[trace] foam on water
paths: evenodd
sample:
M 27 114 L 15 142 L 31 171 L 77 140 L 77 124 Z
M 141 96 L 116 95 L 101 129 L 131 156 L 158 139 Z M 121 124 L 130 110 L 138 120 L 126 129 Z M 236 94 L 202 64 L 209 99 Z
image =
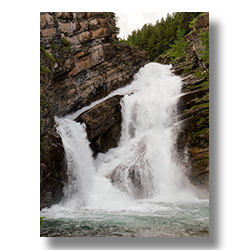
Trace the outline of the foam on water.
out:
M 118 147 L 111 149 L 106 154 L 100 154 L 94 161 L 86 135 L 85 126 L 73 121 L 83 110 L 79 111 L 64 118 L 56 118 L 58 132 L 61 136 L 66 154 L 69 181 L 64 190 L 64 198 L 60 204 L 42 210 L 41 216 L 46 216 L 45 222 L 50 219 L 66 218 L 73 221 L 66 223 L 75 223 L 80 219 L 92 218 L 93 222 L 86 222 L 91 229 L 86 234 L 90 234 L 96 226 L 100 230 L 103 223 L 108 225 L 107 218 L 112 221 L 112 225 L 121 223 L 125 223 L 121 230 L 125 232 L 131 218 L 135 221 L 134 230 L 138 230 L 142 219 L 148 217 L 151 226 L 155 223 L 161 223 L 158 217 L 170 224 L 175 222 L 175 217 L 185 221 L 190 219 L 195 224 L 202 219 L 206 228 L 208 225 L 208 200 L 199 200 L 190 187 L 181 170 L 172 157 L 173 143 L 175 137 L 173 127 L 177 101 L 180 95 L 181 81 L 180 77 L 173 75 L 170 70 L 171 65 L 162 65 L 155 63 L 149 63 L 139 70 L 131 84 L 112 93 L 109 97 L 116 94 L 126 94 L 121 102 L 122 110 L 122 133 Z M 105 231 L 109 234 L 114 230 L 107 227 Z M 195 208 L 199 210 L 195 216 L 193 212 Z M 92 108 L 93 104 L 83 109 Z M 118 218 L 123 218 L 122 222 Z

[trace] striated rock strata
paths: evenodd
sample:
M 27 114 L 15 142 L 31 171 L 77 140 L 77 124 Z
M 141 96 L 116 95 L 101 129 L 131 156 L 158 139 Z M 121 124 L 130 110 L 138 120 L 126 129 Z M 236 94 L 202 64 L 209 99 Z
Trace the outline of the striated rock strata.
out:
M 99 152 L 105 153 L 110 148 L 116 147 L 119 141 L 121 132 L 121 108 L 120 101 L 123 96 L 117 95 L 97 105 L 85 112 L 78 116 L 75 120 L 78 122 L 86 124 L 86 130 L 88 139 L 90 142 L 90 146 L 94 153 L 94 157 Z
M 176 59 L 172 69 L 174 73 L 181 76 L 183 84 L 182 89 L 183 94 L 178 101 L 178 110 L 179 114 L 178 119 L 178 135 L 176 141 L 176 147 L 178 152 L 176 157 L 183 168 L 192 184 L 207 193 L 209 189 L 209 73 L 209 65 L 204 62 L 201 56 L 201 52 L 203 48 L 200 35 L 199 35 L 201 31 L 209 30 L 209 13 L 204 13 L 198 17 L 192 31 L 184 37 L 188 45 L 185 57 Z M 157 62 L 169 64 L 169 59 L 166 55 L 161 56 Z
M 65 173 L 66 163 L 64 160 L 64 153 L 61 140 L 57 135 L 55 127 L 54 116 L 63 116 L 107 95 L 114 90 L 129 84 L 132 80 L 135 73 L 148 62 L 149 62 L 147 52 L 120 42 L 116 40 L 116 29 L 114 17 L 114 13 L 96 12 L 42 12 L 40 15 L 40 105 L 41 173 L 40 179 L 41 187 L 41 208 L 45 207 L 61 200 L 63 183 L 66 181 Z M 104 152 L 110 147 L 114 147 L 119 136 L 118 124 L 111 124 L 111 132 L 99 130 L 101 134 L 95 134 L 87 133 L 90 137 L 94 136 L 92 144 L 93 150 L 97 152 Z M 112 138 L 108 144 L 104 146 L 100 141 L 104 141 L 107 137 Z M 118 113 L 114 110 L 115 117 Z M 87 130 L 91 127 L 88 123 Z M 119 104 L 115 106 L 119 109 Z M 92 121 L 93 126 L 96 124 Z M 95 111 L 91 111 L 94 115 Z

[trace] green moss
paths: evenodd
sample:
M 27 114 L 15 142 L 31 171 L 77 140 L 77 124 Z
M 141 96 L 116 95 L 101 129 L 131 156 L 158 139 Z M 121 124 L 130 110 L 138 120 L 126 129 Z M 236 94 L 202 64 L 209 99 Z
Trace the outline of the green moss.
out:
M 111 108 L 111 106 L 107 104 L 104 105 L 109 108 L 110 110 Z
M 64 50 L 71 51 L 71 47 L 68 45 L 65 47 L 63 47 Z
M 210 101 L 209 100 L 209 92 L 207 92 L 201 97 L 197 97 L 193 99 L 186 103 L 189 104 L 194 102 L 197 103 L 203 102 L 202 103 Z
M 209 114 L 209 107 L 205 108 L 197 112 L 197 114 Z
M 86 125 L 91 126 L 92 126 L 92 123 L 87 119 L 85 119 L 85 121 Z
M 189 109 L 184 110 L 184 112 L 187 112 L 192 111 L 198 109 L 202 109 L 208 107 L 209 107 L 209 102 L 204 102 L 206 103 L 203 103 L 196 105 L 193 106 Z
M 40 49 L 53 63 L 55 60 L 52 54 L 50 54 L 47 52 L 46 51 L 43 47 L 40 47 Z
M 204 123 L 206 123 L 206 120 L 203 116 L 197 123 L 198 128 L 199 127 Z
M 61 36 L 61 39 L 64 45 L 70 45 L 70 42 Z
M 42 106 L 46 105 L 46 98 L 44 94 L 41 94 L 40 99 L 41 104 Z
M 209 69 L 204 70 L 203 68 L 198 68 L 195 72 L 195 78 L 197 79 L 204 78 L 208 78 L 209 76 Z
M 42 47 L 40 47 L 40 50 L 45 53 L 46 53 L 46 50 Z
M 47 73 L 51 73 L 50 69 L 48 67 L 41 65 L 43 73 L 46 74 Z
M 205 162 L 203 161 L 207 162 L 208 160 L 208 153 L 207 156 L 204 157 L 204 158 L 194 161 L 198 163 L 199 162 Z
M 112 32 L 113 32 L 113 28 L 109 23 L 107 20 L 107 24 L 111 31 Z
M 41 94 L 40 97 L 40 103 L 43 107 L 48 106 L 46 107 L 50 109 L 51 108 L 52 108 L 51 104 L 50 103 L 44 94 Z M 47 92 L 46 94 L 48 95 Z
M 209 86 L 209 81 L 206 81 L 201 84 L 200 85 L 200 89 L 208 88 Z
M 210 128 L 207 127 L 203 128 L 203 129 L 198 131 L 198 132 L 195 133 L 195 136 L 197 136 L 201 134 L 208 134 L 209 133 L 209 129 Z

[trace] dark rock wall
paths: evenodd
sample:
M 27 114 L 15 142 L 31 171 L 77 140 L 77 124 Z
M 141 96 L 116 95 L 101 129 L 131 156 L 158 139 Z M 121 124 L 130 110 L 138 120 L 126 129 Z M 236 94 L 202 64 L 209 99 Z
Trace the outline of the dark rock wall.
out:
M 63 183 L 67 180 L 65 174 L 66 164 L 61 139 L 57 136 L 54 119 L 54 116 L 63 116 L 107 95 L 114 90 L 129 84 L 132 80 L 135 73 L 149 61 L 147 53 L 135 47 L 121 43 L 116 40 L 116 28 L 114 18 L 114 13 L 94 12 L 42 12 L 40 15 L 40 131 L 41 175 L 40 179 L 41 187 L 41 208 L 45 207 L 61 200 Z M 96 134 L 91 143 L 93 150 L 97 152 L 106 152 L 108 148 L 116 145 L 120 132 L 119 121 L 107 128 L 98 135 Z M 119 120 L 117 109 L 119 109 L 119 105 L 115 105 L 114 110 L 109 110 L 108 106 L 106 106 L 109 111 L 116 116 L 115 120 Z M 111 138 L 104 147 L 107 138 Z M 86 127 L 90 131 L 90 124 Z M 93 126 L 95 123 L 91 117 Z M 108 105 L 112 106 L 109 102 Z
M 205 65 L 200 55 L 200 52 L 203 48 L 200 35 L 199 37 L 200 30 L 201 31 L 209 30 L 209 13 L 204 13 L 197 17 L 197 21 L 192 32 L 185 36 L 185 39 L 188 44 L 186 55 L 184 58 L 177 58 L 173 66 L 173 73 L 181 76 L 183 84 L 182 89 L 183 94 L 178 101 L 178 110 L 179 114 L 178 119 L 178 135 L 176 139 L 176 145 L 177 153 L 176 157 L 192 184 L 207 193 L 209 189 L 209 75 L 205 73 L 209 70 L 209 65 Z M 165 55 L 161 56 L 157 62 L 169 64 L 169 58 Z M 202 72 L 197 75 L 197 72 Z
M 117 95 L 99 104 L 78 116 L 75 120 L 78 122 L 86 124 L 86 130 L 88 139 L 90 142 L 90 146 L 93 152 L 94 156 L 100 152 L 105 153 L 111 148 L 116 147 L 119 141 L 121 133 L 121 119 L 122 121 L 121 112 L 121 108 L 120 101 L 123 96 Z
M 107 95 L 114 90 L 130 83 L 135 73 L 149 61 L 147 53 L 135 47 L 116 41 L 116 29 L 113 13 L 93 13 L 49 12 L 40 14 L 40 105 L 40 163 L 41 167 L 40 176 L 40 208 L 48 207 L 60 201 L 63 195 L 62 189 L 67 180 L 66 171 L 67 166 L 64 156 L 64 151 L 61 139 L 56 131 L 54 116 L 63 116 Z M 178 135 L 176 139 L 177 157 L 192 184 L 208 192 L 209 182 L 209 78 L 206 74 L 195 77 L 196 68 L 202 68 L 205 72 L 209 66 L 204 64 L 199 52 L 202 48 L 199 34 L 199 30 L 209 29 L 209 20 L 208 13 L 199 16 L 194 30 L 185 37 L 189 44 L 185 58 L 178 58 L 173 65 L 173 72 L 182 76 L 183 80 L 182 90 L 183 94 L 178 103 Z M 76 122 L 85 123 L 87 134 L 94 156 L 100 152 L 107 152 L 109 148 L 116 147 L 120 137 L 121 129 L 121 110 L 120 101 L 123 96 L 114 96 L 83 113 L 76 118 Z M 157 61 L 161 63 L 169 64 L 169 58 L 162 56 Z

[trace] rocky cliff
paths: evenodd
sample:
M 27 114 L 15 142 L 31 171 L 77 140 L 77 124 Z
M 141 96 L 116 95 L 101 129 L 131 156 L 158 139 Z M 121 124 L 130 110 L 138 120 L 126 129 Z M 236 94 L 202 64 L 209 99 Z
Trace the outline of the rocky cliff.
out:
M 107 95 L 114 90 L 130 83 L 135 73 L 143 66 L 149 62 L 147 52 L 120 42 L 116 38 L 116 27 L 113 13 L 89 12 L 82 13 L 76 12 L 41 12 L 40 17 L 40 143 L 40 161 L 41 165 L 40 186 L 40 199 L 41 203 L 40 208 L 44 208 L 60 201 L 62 194 L 63 183 L 68 180 L 65 174 L 66 166 L 62 144 L 60 137 L 56 132 L 54 118 L 56 116 L 63 116 Z M 119 103 L 120 97 L 115 97 L 103 103 L 99 109 L 94 108 L 77 118 L 86 123 L 88 135 L 91 142 L 91 146 L 95 153 L 100 152 L 106 152 L 110 147 L 114 147 L 119 139 L 120 133 L 119 123 L 121 119 L 119 111 Z M 105 120 L 109 122 L 100 128 L 100 123 Z
M 135 73 L 143 66 L 149 62 L 147 53 L 135 47 L 116 41 L 116 28 L 113 13 L 105 13 L 49 12 L 40 14 L 40 126 L 40 162 L 41 166 L 40 177 L 41 209 L 61 201 L 63 194 L 62 190 L 67 178 L 66 172 L 67 166 L 64 156 L 64 151 L 60 137 L 57 133 L 54 120 L 54 116 L 62 116 L 75 111 L 107 95 L 114 90 L 130 83 Z M 198 17 L 192 32 L 185 37 L 188 46 L 186 56 L 175 60 L 173 64 L 173 72 L 183 78 L 182 95 L 178 103 L 178 135 L 176 139 L 177 154 L 176 158 L 183 167 L 191 183 L 208 192 L 209 184 L 209 74 L 209 64 L 205 63 L 200 53 L 203 48 L 199 31 L 209 30 L 209 21 L 208 12 Z M 105 152 L 110 148 L 117 146 L 120 137 L 121 127 L 121 112 L 120 100 L 123 96 L 114 96 L 79 115 L 76 119 L 77 122 L 85 123 L 87 134 L 94 156 L 100 152 Z M 164 55 L 158 58 L 158 62 L 169 64 L 169 58 Z M 133 181 L 133 168 L 130 175 Z M 115 176 L 110 176 L 111 180 L 115 180 Z M 138 190 L 138 195 L 141 195 L 140 190 L 135 186 Z
M 184 169 L 191 183 L 207 193 L 209 189 L 209 63 L 205 63 L 202 53 L 204 46 L 201 40 L 201 32 L 209 31 L 209 13 L 203 13 L 202 15 L 198 16 L 191 32 L 185 36 L 185 40 L 188 44 L 185 57 L 177 58 L 173 64 L 173 73 L 181 76 L 183 84 L 182 89 L 183 94 L 180 98 L 178 104 L 178 110 L 179 114 L 178 119 L 178 135 L 176 141 L 176 147 L 178 152 L 176 157 Z M 163 55 L 157 61 L 161 63 L 169 64 L 170 60 L 167 55 Z

